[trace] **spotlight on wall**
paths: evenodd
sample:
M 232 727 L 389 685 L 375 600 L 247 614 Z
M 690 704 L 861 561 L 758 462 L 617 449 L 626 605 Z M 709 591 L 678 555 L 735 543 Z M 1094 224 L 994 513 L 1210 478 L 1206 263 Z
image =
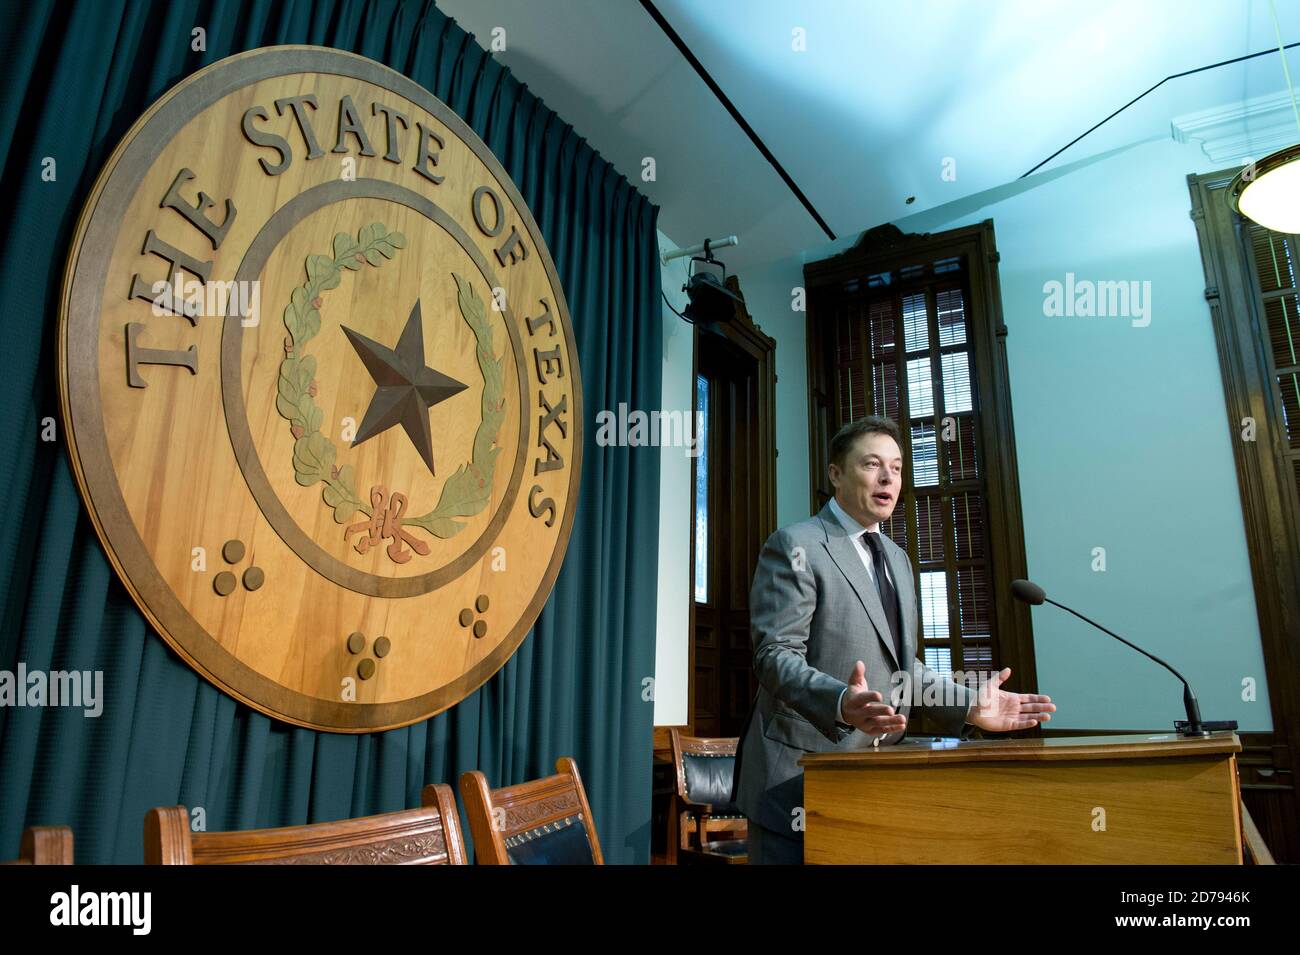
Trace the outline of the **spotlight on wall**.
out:
M 691 256 L 686 284 L 681 287 L 689 300 L 684 312 L 677 312 L 665 295 L 664 299 L 669 308 L 680 317 L 698 326 L 702 332 L 720 333 L 720 327 L 732 321 L 736 314 L 736 304 L 744 305 L 742 298 L 726 288 L 726 265 L 713 256 L 713 250 L 720 247 L 739 245 L 738 239 L 734 235 L 715 241 L 706 238 L 701 245 L 665 251 L 661 255 L 661 260 L 665 265 L 674 258 Z M 714 267 L 721 269 L 720 278 Z
M 743 304 L 743 300 L 725 286 L 726 276 L 725 265 L 713 257 L 706 239 L 704 257 L 693 257 L 691 274 L 683 288 L 689 300 L 684 312 L 684 317 L 694 324 L 701 326 L 717 326 L 726 324 L 735 317 L 737 304 Z M 701 263 L 707 266 L 716 265 L 722 268 L 721 279 L 712 269 L 695 270 L 695 263 Z

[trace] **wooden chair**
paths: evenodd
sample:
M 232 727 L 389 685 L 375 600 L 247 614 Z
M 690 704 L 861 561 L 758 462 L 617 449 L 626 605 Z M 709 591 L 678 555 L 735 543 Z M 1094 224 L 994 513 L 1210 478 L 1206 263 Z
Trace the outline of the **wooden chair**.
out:
M 465 772 L 460 779 L 460 786 L 475 846 L 476 861 L 482 865 L 603 864 L 603 858 L 589 804 L 575 763 L 570 757 L 560 757 L 556 763 L 557 775 L 491 790 L 484 774 L 478 771 Z M 430 789 L 426 786 L 423 802 L 430 802 Z
M 22 835 L 19 858 L 0 864 L 17 865 L 74 865 L 73 850 L 73 836 L 71 828 L 66 826 L 37 826 L 25 829 Z
M 687 737 L 674 727 L 670 732 L 677 788 L 669 821 L 670 852 L 675 849 L 677 861 L 726 864 L 747 864 L 747 821 L 731 799 L 739 738 Z M 725 838 L 713 839 L 714 834 L 725 834 Z
M 436 784 L 425 787 L 426 806 L 354 819 L 287 827 L 246 831 L 192 832 L 186 806 L 154 808 L 145 816 L 145 860 L 147 864 L 179 865 L 246 864 L 468 864 L 453 791 L 448 785 Z

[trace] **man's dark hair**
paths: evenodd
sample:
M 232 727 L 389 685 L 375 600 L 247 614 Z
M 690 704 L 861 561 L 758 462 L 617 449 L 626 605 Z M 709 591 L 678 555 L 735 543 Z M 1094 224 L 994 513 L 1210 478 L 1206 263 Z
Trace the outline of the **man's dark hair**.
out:
M 864 434 L 877 433 L 889 435 L 901 448 L 901 433 L 898 424 L 888 417 L 871 415 L 856 420 L 846 424 L 835 434 L 830 443 L 829 460 L 842 469 L 845 465 L 845 458 L 856 441 Z

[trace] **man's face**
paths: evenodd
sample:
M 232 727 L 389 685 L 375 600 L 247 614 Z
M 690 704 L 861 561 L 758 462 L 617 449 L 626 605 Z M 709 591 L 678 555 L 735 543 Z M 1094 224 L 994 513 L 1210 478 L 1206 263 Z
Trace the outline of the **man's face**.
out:
M 842 467 L 833 462 L 829 465 L 829 475 L 838 502 L 850 516 L 867 527 L 889 519 L 896 505 L 901 490 L 902 464 L 901 452 L 897 443 L 890 435 L 882 433 L 868 433 L 858 437 L 845 456 Z

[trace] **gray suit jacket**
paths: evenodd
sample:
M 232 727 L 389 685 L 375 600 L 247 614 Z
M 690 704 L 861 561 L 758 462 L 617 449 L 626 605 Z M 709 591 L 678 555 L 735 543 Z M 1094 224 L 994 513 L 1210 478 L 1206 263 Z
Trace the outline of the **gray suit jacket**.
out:
M 840 722 L 839 701 L 857 660 L 864 661 L 868 686 L 909 718 L 908 727 L 914 731 L 921 708 L 944 736 L 960 736 L 976 694 L 923 665 L 916 657 L 918 620 L 913 572 L 906 552 L 885 536 L 884 547 L 900 604 L 903 661 L 896 659 L 883 605 L 851 537 L 827 506 L 816 516 L 776 531 L 765 543 L 757 565 L 750 596 L 750 616 L 758 694 L 740 754 L 735 802 L 748 818 L 772 830 L 790 834 L 794 808 L 802 805 L 803 775 L 797 761 L 806 753 L 871 749 L 875 738 Z M 906 731 L 881 736 L 880 746 L 899 742 Z M 892 698 L 910 679 L 910 690 L 898 704 Z M 937 698 L 938 705 L 922 705 Z

